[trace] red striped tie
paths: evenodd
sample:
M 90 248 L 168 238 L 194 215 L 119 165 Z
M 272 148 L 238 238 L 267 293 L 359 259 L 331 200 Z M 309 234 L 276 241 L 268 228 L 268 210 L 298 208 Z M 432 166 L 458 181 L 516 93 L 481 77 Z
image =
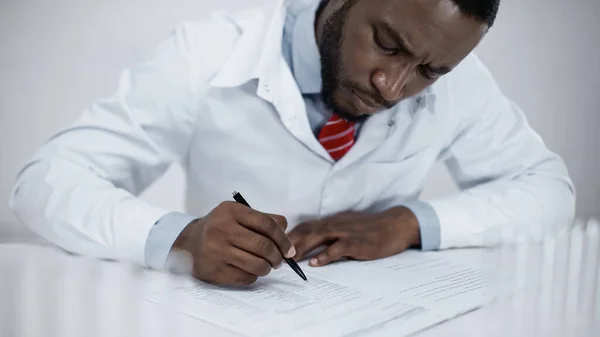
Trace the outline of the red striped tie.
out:
M 321 130 L 319 134 L 318 139 L 334 160 L 338 160 L 346 154 L 354 144 L 355 122 L 349 122 L 334 114 Z

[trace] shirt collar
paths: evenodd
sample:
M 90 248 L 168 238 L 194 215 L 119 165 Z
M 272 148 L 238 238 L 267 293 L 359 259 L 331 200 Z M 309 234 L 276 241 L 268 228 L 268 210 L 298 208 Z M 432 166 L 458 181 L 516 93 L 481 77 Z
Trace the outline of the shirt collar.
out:
M 302 94 L 317 94 L 321 92 L 322 81 L 321 80 L 321 66 L 320 55 L 315 34 L 315 26 L 316 12 L 319 6 L 320 1 L 313 1 L 310 5 L 302 9 L 298 14 L 292 31 L 291 42 L 291 56 L 292 70 L 297 83 Z

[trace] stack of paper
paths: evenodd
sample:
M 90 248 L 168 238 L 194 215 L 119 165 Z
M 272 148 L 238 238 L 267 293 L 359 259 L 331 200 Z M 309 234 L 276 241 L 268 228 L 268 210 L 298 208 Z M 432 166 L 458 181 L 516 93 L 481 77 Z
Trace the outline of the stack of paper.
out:
M 289 267 L 274 271 L 251 286 L 223 288 L 191 281 L 187 284 L 178 285 L 152 295 L 149 299 L 183 313 L 246 336 L 365 336 L 369 335 L 398 337 L 410 334 L 481 306 L 491 299 L 477 253 L 470 257 L 468 252 L 423 253 L 411 251 L 392 257 L 370 262 L 345 261 L 322 268 L 313 268 L 301 264 L 310 282 L 302 281 Z

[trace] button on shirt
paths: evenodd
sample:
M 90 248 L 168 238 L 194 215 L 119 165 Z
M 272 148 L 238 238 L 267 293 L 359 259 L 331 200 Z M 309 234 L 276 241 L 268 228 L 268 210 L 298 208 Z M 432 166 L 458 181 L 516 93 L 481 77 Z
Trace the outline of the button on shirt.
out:
M 282 53 L 291 70 L 301 92 L 305 103 L 308 120 L 315 137 L 326 122 L 330 119 L 332 112 L 327 109 L 320 96 L 321 89 L 320 56 L 315 37 L 315 17 L 320 1 L 313 1 L 303 8 L 290 8 L 287 13 L 283 34 Z M 150 267 L 160 269 L 164 268 L 170 250 L 175 240 L 186 226 L 198 217 L 178 212 L 174 212 L 166 215 L 155 224 L 151 230 L 147 239 L 145 252 L 146 264 Z M 415 215 L 420 225 L 421 243 L 421 250 L 434 250 L 439 248 L 440 242 L 440 224 L 435 212 L 429 204 L 418 200 L 411 200 L 402 205 L 410 209 Z M 406 113 L 418 113 L 419 108 L 426 104 L 428 99 L 432 99 L 430 91 L 426 89 L 422 94 L 412 99 L 415 103 L 407 105 L 414 107 L 413 111 L 406 111 Z M 360 137 L 360 125 L 356 126 L 356 138 Z

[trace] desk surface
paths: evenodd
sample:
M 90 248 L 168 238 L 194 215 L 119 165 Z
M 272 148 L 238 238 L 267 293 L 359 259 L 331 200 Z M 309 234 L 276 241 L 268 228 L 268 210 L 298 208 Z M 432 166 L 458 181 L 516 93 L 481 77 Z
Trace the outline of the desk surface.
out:
M 167 284 L 173 275 L 149 270 L 142 270 L 119 263 L 96 260 L 68 254 L 48 246 L 15 243 L 0 245 L 0 309 L 0 336 L 42 336 L 46 337 L 95 336 L 158 336 L 181 337 L 214 336 L 233 337 L 239 335 L 184 315 L 173 315 L 158 305 L 142 300 L 142 294 L 150 289 L 157 289 Z M 548 328 L 543 331 L 526 328 L 528 322 L 534 321 L 534 314 L 523 311 L 524 305 L 515 307 L 515 298 L 470 312 L 414 335 L 420 337 L 449 336 L 473 337 L 488 336 L 531 336 L 535 335 L 592 336 L 591 330 L 580 333 L 552 334 L 555 329 Z M 516 322 L 506 312 L 516 308 L 521 310 L 523 320 Z M 143 282 L 128 283 L 126 275 L 135 275 Z M 124 324 L 141 321 L 140 325 L 130 324 L 124 330 Z M 470 250 L 474 254 L 483 254 L 482 250 Z M 84 300 L 79 294 L 86 294 Z M 97 318 L 100 322 L 94 321 L 93 317 Z

